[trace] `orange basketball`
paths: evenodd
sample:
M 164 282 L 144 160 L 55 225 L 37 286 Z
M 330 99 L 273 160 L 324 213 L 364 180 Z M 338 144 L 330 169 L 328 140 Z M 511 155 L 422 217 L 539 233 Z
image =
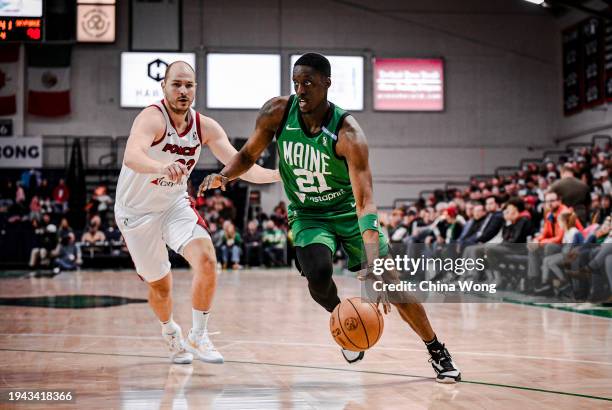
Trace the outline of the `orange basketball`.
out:
M 330 330 L 333 338 L 342 348 L 353 351 L 362 351 L 368 349 L 378 342 L 382 334 L 384 326 L 384 321 L 382 315 L 377 309 L 375 304 L 361 301 L 359 297 L 352 298 L 343 300 L 333 311 L 330 318 Z

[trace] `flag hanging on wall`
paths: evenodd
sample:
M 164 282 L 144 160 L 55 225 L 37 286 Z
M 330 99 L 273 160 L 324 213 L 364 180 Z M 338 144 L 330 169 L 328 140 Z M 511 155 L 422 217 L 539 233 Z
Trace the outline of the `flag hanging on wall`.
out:
M 6 116 L 15 114 L 17 110 L 16 105 L 17 84 L 19 65 L 19 44 L 4 44 L 0 46 L 0 116 Z
M 65 45 L 31 45 L 27 47 L 28 70 L 28 110 L 30 114 L 50 117 L 63 116 L 69 114 L 71 110 L 70 101 L 70 74 L 71 46 Z

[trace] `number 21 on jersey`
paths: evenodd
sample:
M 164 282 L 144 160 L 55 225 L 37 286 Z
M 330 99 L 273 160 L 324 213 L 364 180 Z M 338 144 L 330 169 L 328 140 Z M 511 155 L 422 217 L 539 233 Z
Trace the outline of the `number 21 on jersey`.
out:
M 299 188 L 299 191 L 303 193 L 321 193 L 327 191 L 331 189 L 327 184 L 324 176 L 322 172 L 313 172 L 306 169 L 294 169 L 293 172 L 297 177 L 296 182 Z M 315 186 L 315 177 L 317 180 L 318 186 Z

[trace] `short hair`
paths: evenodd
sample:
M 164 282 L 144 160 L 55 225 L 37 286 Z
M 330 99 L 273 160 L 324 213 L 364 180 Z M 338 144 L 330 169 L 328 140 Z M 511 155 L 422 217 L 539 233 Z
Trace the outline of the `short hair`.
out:
M 164 76 L 164 80 L 167 78 L 171 68 L 176 64 L 181 63 L 182 63 L 188 66 L 194 74 L 195 76 L 195 71 L 192 66 L 188 63 L 184 61 L 180 60 L 177 60 L 168 65 L 166 68 Z
M 572 175 L 575 175 L 575 171 L 571 165 L 572 164 L 565 164 L 560 168 L 561 173 L 568 172 L 572 173 Z
M 519 197 L 511 197 L 507 202 L 505 206 L 506 207 L 510 205 L 514 206 L 519 212 L 523 212 L 525 209 L 525 204 L 523 200 Z
M 322 55 L 317 53 L 307 53 L 303 55 L 295 62 L 294 67 L 299 65 L 304 66 L 308 66 L 327 77 L 331 77 L 331 67 L 330 63 L 328 59 Z
M 557 198 L 558 201 L 560 198 L 560 196 L 556 191 L 552 190 L 548 189 L 550 190 L 547 190 L 544 194 L 545 198 L 546 196 L 547 195 L 554 194 Z
M 474 207 L 479 206 L 484 206 L 484 203 L 480 200 L 472 200 L 468 202 L 474 206 Z
M 484 197 L 485 202 L 492 198 L 498 206 L 499 204 L 500 206 L 500 201 L 498 197 L 497 196 L 492 194 L 493 195 L 488 195 L 485 199 Z

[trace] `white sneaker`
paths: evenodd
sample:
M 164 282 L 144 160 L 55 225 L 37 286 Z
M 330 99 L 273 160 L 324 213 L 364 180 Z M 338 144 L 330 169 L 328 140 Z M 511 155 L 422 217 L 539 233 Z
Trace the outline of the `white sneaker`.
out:
M 173 363 L 178 364 L 188 364 L 192 363 L 193 359 L 193 355 L 185 350 L 185 344 L 182 338 L 182 333 L 181 328 L 177 326 L 175 333 L 171 334 L 167 334 L 162 331 L 162 335 L 168 344 L 169 349 L 170 353 L 170 358 Z
M 341 352 L 344 358 L 349 364 L 353 364 L 363 360 L 364 356 L 364 352 L 362 351 L 358 352 L 352 351 L 345 349 L 341 349 Z
M 201 335 L 196 333 L 192 330 L 190 330 L 185 348 L 197 358 L 204 362 L 209 363 L 221 364 L 224 363 L 224 358 L 216 349 L 211 341 L 207 332 L 202 333 Z

